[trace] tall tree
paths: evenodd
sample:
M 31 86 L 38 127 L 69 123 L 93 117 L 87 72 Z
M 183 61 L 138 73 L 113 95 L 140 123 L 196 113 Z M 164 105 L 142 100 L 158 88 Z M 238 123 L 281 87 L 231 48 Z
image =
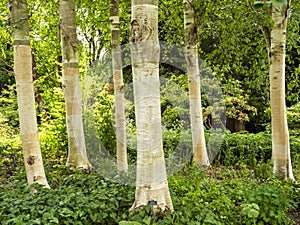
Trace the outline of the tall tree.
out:
M 259 21 L 266 43 L 268 55 L 269 63 L 270 91 L 271 124 L 272 130 L 272 157 L 274 165 L 273 172 L 279 174 L 283 179 L 289 178 L 294 179 L 292 168 L 290 152 L 289 134 L 286 111 L 285 86 L 285 68 L 286 46 L 287 18 L 288 20 L 289 9 L 291 5 L 291 0 L 283 1 L 273 0 L 269 2 L 262 2 L 258 1 L 254 2 L 254 7 L 259 8 L 263 8 L 269 15 L 272 19 L 272 24 L 267 21 Z M 248 0 L 248 4 L 253 8 L 252 5 Z
M 190 107 L 191 125 L 192 133 L 193 149 L 194 159 L 197 164 L 201 166 L 208 166 L 210 165 L 206 147 L 204 132 L 203 117 L 202 113 L 201 98 L 201 91 L 200 76 L 198 60 L 198 47 L 197 28 L 195 25 L 194 14 L 194 10 L 189 0 L 183 0 L 184 8 L 184 22 L 185 38 L 186 46 L 185 50 L 187 66 L 187 70 L 189 82 L 188 81 L 189 89 L 189 97 Z
M 79 70 L 78 47 L 78 42 L 76 30 L 76 23 L 75 0 L 59 0 L 60 22 L 60 35 L 62 50 L 62 65 L 63 83 L 63 87 L 65 98 L 66 118 L 68 137 L 68 154 L 67 165 L 71 167 L 86 169 L 90 170 L 92 168 L 87 158 L 85 141 L 83 127 L 82 117 L 81 98 L 80 85 Z
M 126 125 L 124 103 L 124 86 L 123 81 L 122 62 L 121 58 L 120 37 L 119 7 L 119 0 L 110 0 L 110 5 L 111 41 L 112 54 L 113 72 L 114 84 L 115 106 L 115 114 L 116 128 L 117 150 L 117 166 L 119 171 L 127 171 L 128 169 L 127 157 L 126 140 Z
M 169 191 L 164 156 L 162 138 L 160 99 L 159 62 L 160 49 L 158 38 L 158 0 L 132 0 L 131 38 L 131 54 L 132 60 L 133 80 L 137 136 L 137 171 L 135 201 L 131 209 L 142 207 L 149 204 L 155 205 L 163 211 L 173 211 L 173 207 Z
M 272 149 L 274 164 L 274 172 L 279 174 L 283 178 L 289 178 L 294 179 L 292 169 L 290 153 L 289 133 L 287 121 L 285 97 L 285 58 L 287 22 L 288 16 L 288 10 L 292 0 L 285 1 L 287 2 L 279 3 L 274 1 L 271 7 L 272 13 L 272 20 L 274 24 L 271 30 L 270 63 L 269 73 L 270 77 L 270 99 L 271 115 L 272 137 Z
M 32 57 L 30 43 L 27 4 L 26 0 L 9 0 L 9 6 L 11 13 L 11 23 L 13 31 L 14 49 L 14 69 L 17 91 L 20 125 L 22 140 L 23 154 L 28 184 L 38 183 L 47 187 L 49 187 L 45 175 L 40 146 L 38 132 L 33 84 L 32 63 Z

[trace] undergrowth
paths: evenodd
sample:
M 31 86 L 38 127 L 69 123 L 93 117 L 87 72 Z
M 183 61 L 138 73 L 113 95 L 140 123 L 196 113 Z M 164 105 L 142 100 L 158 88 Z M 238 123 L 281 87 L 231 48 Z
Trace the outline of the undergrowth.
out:
M 184 168 L 176 175 L 169 178 L 169 187 L 175 210 L 172 214 L 160 214 L 152 215 L 150 206 L 138 212 L 128 212 L 134 200 L 134 186 L 122 185 L 102 177 L 100 173 L 95 171 L 90 174 L 85 174 L 79 171 L 71 172 L 64 168 L 59 168 L 55 175 L 60 174 L 57 179 L 50 179 L 51 189 L 42 188 L 38 185 L 28 186 L 25 181 L 25 174 L 23 170 L 7 175 L 0 186 L 0 218 L 1 224 L 104 224 L 135 224 L 130 222 L 135 220 L 136 224 L 239 224 L 293 224 L 287 213 L 292 210 L 299 210 L 299 203 L 300 185 L 291 181 L 282 181 L 271 175 L 251 169 L 245 165 L 241 164 L 234 167 L 223 166 L 213 167 L 203 170 L 193 166 Z M 39 191 L 32 195 L 33 188 Z M 262 166 L 259 170 L 265 170 Z

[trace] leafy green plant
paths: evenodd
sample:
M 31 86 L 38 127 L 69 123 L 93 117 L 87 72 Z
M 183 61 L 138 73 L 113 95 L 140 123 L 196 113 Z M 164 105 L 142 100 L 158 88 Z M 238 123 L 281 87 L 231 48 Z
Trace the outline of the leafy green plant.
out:
M 224 85 L 223 86 L 223 90 L 225 94 L 225 98 L 224 100 L 226 107 L 226 115 L 230 118 L 236 119 L 243 122 L 249 122 L 250 118 L 249 115 L 253 116 L 257 114 L 257 109 L 249 104 L 249 95 L 243 92 L 245 91 L 241 88 L 241 83 L 239 80 L 231 79 L 230 78 L 225 82 L 228 82 Z
M 256 221 L 257 224 L 266 224 L 270 223 L 275 224 L 287 224 L 291 222 L 287 216 L 287 213 L 290 208 L 293 208 L 294 201 L 288 197 L 290 191 L 291 193 L 291 188 L 285 185 L 279 186 L 272 183 L 268 183 L 257 187 L 247 192 L 247 201 L 252 203 L 244 206 L 244 212 L 247 211 L 246 215 Z
M 252 221 L 249 221 L 249 224 L 255 222 L 252 220 L 255 220 L 259 215 L 259 210 L 260 210 L 258 205 L 254 203 L 250 203 L 252 204 L 243 204 L 241 205 L 242 209 L 241 213 L 244 215 L 248 215 L 246 216 Z
M 251 166 L 254 166 L 261 162 L 266 162 L 271 159 L 271 135 L 267 132 L 260 132 L 262 133 L 255 134 L 241 133 L 237 133 L 227 134 L 223 143 L 219 154 L 217 157 L 217 163 L 221 163 L 225 165 L 233 165 L 239 163 L 237 162 L 242 162 L 247 164 Z
M 287 112 L 288 123 L 289 129 L 300 129 L 300 103 L 298 103 L 290 107 L 288 107 Z
M 15 88 L 16 90 L 16 86 L 15 84 L 10 86 L 6 89 L 3 89 L 1 90 L 0 101 L 1 106 L 0 111 L 3 117 L 7 119 L 10 125 L 14 127 L 18 127 L 19 125 L 18 106 L 17 98 Z
M 0 130 L 0 176 L 6 177 L 8 173 L 9 174 L 10 174 L 15 171 L 22 161 L 22 153 L 21 151 L 22 147 L 21 142 L 21 137 L 17 129 L 13 127 L 9 124 L 9 120 L 3 116 L 1 112 L 0 113 L 0 125 L 1 123 Z
M 25 181 L 25 170 L 19 170 L 6 179 L 6 183 L 0 182 L 0 219 L 2 224 L 115 224 L 168 224 L 172 225 L 191 224 L 260 224 L 290 224 L 288 217 L 288 210 L 295 208 L 299 205 L 299 185 L 290 181 L 281 181 L 272 178 L 266 181 L 254 179 L 254 171 L 246 167 L 212 167 L 204 170 L 194 166 L 186 166 L 176 175 L 169 178 L 170 191 L 175 209 L 175 213 L 164 213 L 152 214 L 150 205 L 141 210 L 128 211 L 134 200 L 134 187 L 116 183 L 101 176 L 100 171 L 86 174 L 79 170 L 68 172 L 63 168 L 55 167 L 56 173 L 51 173 L 50 177 L 60 175 L 57 179 L 49 178 L 52 189 L 46 189 L 38 185 L 28 186 Z M 33 188 L 38 190 L 33 196 L 32 192 Z M 123 174 L 124 178 L 131 175 Z
M 59 88 L 53 88 L 53 96 L 45 93 L 42 96 L 44 100 L 48 102 L 47 106 L 41 115 L 41 124 L 39 128 L 39 132 L 41 149 L 44 159 L 45 165 L 50 167 L 55 166 L 61 165 L 65 163 L 67 154 L 67 135 L 65 115 L 65 107 L 63 91 Z

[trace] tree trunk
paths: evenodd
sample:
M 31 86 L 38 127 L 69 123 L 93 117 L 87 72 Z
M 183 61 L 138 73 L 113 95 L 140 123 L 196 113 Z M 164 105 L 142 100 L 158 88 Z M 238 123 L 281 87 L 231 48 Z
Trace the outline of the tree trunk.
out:
M 126 125 L 124 103 L 124 90 L 123 77 L 121 56 L 120 39 L 120 34 L 119 11 L 119 0 L 110 0 L 110 6 L 111 40 L 112 54 L 113 72 L 114 84 L 115 106 L 115 116 L 116 128 L 117 150 L 117 163 L 118 171 L 127 171 L 128 169 L 127 157 L 126 140 Z
M 17 90 L 18 104 L 22 142 L 24 162 L 26 171 L 27 180 L 29 185 L 36 183 L 49 187 L 46 178 L 42 158 L 39 141 L 35 104 L 32 70 L 32 59 L 30 43 L 27 9 L 27 4 L 26 0 L 20 0 L 18 1 L 10 0 L 9 5 L 11 12 L 11 18 L 13 31 L 14 45 L 14 68 Z
M 272 19 L 274 23 L 274 27 L 271 31 L 270 67 L 270 98 L 271 114 L 272 136 L 272 149 L 274 165 L 274 172 L 279 174 L 283 178 L 289 178 L 294 179 L 292 171 L 290 152 L 289 136 L 286 112 L 285 95 L 285 52 L 286 38 L 287 16 L 287 7 L 285 4 L 281 4 L 280 10 L 274 7 L 272 9 Z
M 198 42 L 197 35 L 197 28 L 195 27 L 194 16 L 194 12 L 193 8 L 188 0 L 183 0 L 184 8 L 184 26 L 185 32 L 186 50 L 185 48 L 186 54 L 187 69 L 189 82 L 189 91 L 190 113 L 191 119 L 192 139 L 193 145 L 194 161 L 200 166 L 208 166 L 210 165 L 206 147 L 204 132 L 203 118 L 202 114 L 201 97 L 201 89 L 199 68 L 198 59 L 198 50 L 197 46 Z
M 65 99 L 66 116 L 68 136 L 68 154 L 67 165 L 73 168 L 80 168 L 90 170 L 91 166 L 87 158 L 85 141 L 83 127 L 82 117 L 81 98 L 79 74 L 78 44 L 76 29 L 76 23 L 75 0 L 59 0 L 60 20 L 60 34 L 62 49 L 62 60 L 63 88 Z
M 132 0 L 131 40 L 131 50 L 133 77 L 133 81 L 135 108 L 137 132 L 137 177 L 136 184 L 135 201 L 131 209 L 138 208 L 151 204 L 154 205 L 154 211 L 159 208 L 163 211 L 173 211 L 173 207 L 169 191 L 163 150 L 161 121 L 160 98 L 159 61 L 160 49 L 158 39 L 158 0 Z

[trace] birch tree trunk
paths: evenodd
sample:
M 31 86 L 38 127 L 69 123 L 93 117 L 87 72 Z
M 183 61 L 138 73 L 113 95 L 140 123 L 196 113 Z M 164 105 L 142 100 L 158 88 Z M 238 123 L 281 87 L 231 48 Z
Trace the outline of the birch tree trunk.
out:
M 73 168 L 80 168 L 89 170 L 92 168 L 87 158 L 85 141 L 83 128 L 81 98 L 79 74 L 78 44 L 76 29 L 76 23 L 75 0 L 59 0 L 60 22 L 60 34 L 62 49 L 62 59 L 63 89 L 65 97 L 66 118 L 68 137 L 68 154 L 67 165 Z
M 183 0 L 184 8 L 184 23 L 185 35 L 186 49 L 185 47 L 186 55 L 187 68 L 189 83 L 188 81 L 189 89 L 189 94 L 190 112 L 191 122 L 192 136 L 193 148 L 194 160 L 198 166 L 208 166 L 210 165 L 206 147 L 204 132 L 203 119 L 202 113 L 201 98 L 201 89 L 199 68 L 198 59 L 198 48 L 197 29 L 195 26 L 194 15 L 194 11 L 192 6 L 188 0 Z
M 271 31 L 270 67 L 270 98 L 271 114 L 272 136 L 272 149 L 274 165 L 274 172 L 279 174 L 283 178 L 289 178 L 294 179 L 292 171 L 290 152 L 289 136 L 286 112 L 285 95 L 285 53 L 286 39 L 287 17 L 287 12 L 290 1 L 287 6 L 282 3 L 280 9 L 275 8 L 275 6 L 272 7 L 272 19 L 274 23 L 274 27 Z
M 169 191 L 163 150 L 161 121 L 160 98 L 159 61 L 160 49 L 158 39 L 158 0 L 132 0 L 131 40 L 131 50 L 133 77 L 133 81 L 135 108 L 137 132 L 137 177 L 136 184 L 135 201 L 131 209 L 135 208 L 139 208 L 149 204 L 155 205 L 154 210 L 159 208 L 163 211 L 173 211 L 173 207 Z
M 38 183 L 47 187 L 49 187 L 46 179 L 40 147 L 39 141 L 34 94 L 32 70 L 32 59 L 30 43 L 28 17 L 27 4 L 26 0 L 9 0 L 9 6 L 11 13 L 11 19 L 13 31 L 14 47 L 14 70 L 16 82 L 19 114 L 20 122 L 20 127 L 22 140 L 23 154 L 26 173 L 28 184 Z
M 116 128 L 117 150 L 117 165 L 118 171 L 127 171 L 128 169 L 127 157 L 126 140 L 126 125 L 124 103 L 124 89 L 122 67 L 121 55 L 120 40 L 120 34 L 119 11 L 119 0 L 110 0 L 110 19 L 111 27 L 110 25 L 111 33 L 112 60 L 113 66 L 114 89 L 115 101 L 115 116 Z

